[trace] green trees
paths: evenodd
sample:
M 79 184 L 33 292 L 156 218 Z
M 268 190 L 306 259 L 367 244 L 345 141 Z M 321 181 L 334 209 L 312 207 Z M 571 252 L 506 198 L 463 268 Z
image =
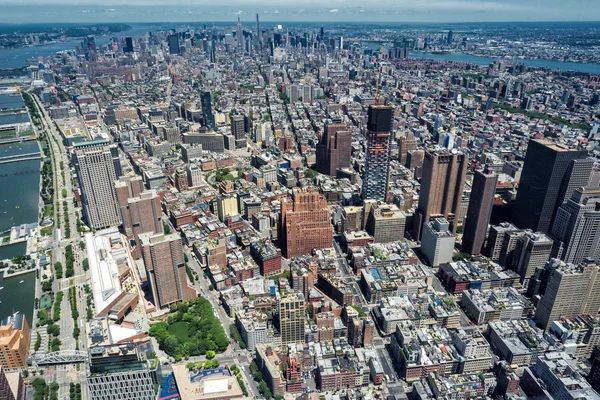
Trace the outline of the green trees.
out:
M 73 252 L 72 245 L 67 245 L 65 249 L 66 270 L 65 277 L 69 278 L 73 276 L 74 274 L 74 260 L 75 260 Z
M 230 325 L 230 335 L 233 340 L 236 341 L 241 349 L 246 349 L 247 347 L 246 343 L 243 340 L 240 333 L 236 326 L 234 324 Z
M 171 233 L 171 229 L 169 224 L 167 222 L 163 222 L 163 226 L 164 234 L 167 235 Z
M 37 351 L 38 351 L 41 346 L 41 336 L 38 331 L 36 338 L 36 341 L 34 346 L 34 350 Z
M 210 302 L 204 298 L 200 297 L 187 302 L 175 305 L 171 308 L 172 313 L 168 319 L 168 323 L 162 322 L 154 324 L 150 327 L 149 333 L 158 341 L 161 349 L 177 360 L 191 356 L 204 355 L 212 359 L 216 354 L 224 351 L 229 343 L 222 326 L 214 314 Z M 182 329 L 187 327 L 187 332 Z M 172 329 L 173 325 L 176 329 Z
M 272 397 L 272 394 L 268 386 L 265 381 L 261 381 L 258 388 L 259 389 L 259 393 L 263 395 L 264 397 L 268 399 Z
M 55 262 L 54 266 L 55 274 L 56 278 L 61 279 L 63 276 L 63 270 L 62 263 L 58 262 Z
M 82 267 L 84 271 L 87 271 L 89 268 L 89 262 L 88 258 L 85 258 L 82 262 Z

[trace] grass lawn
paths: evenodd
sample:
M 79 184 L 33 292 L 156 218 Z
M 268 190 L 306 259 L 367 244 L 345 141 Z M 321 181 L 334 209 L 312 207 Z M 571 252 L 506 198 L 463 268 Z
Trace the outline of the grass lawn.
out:
M 189 326 L 187 322 L 180 321 L 172 324 L 168 326 L 168 332 L 174 335 L 183 343 L 187 342 L 189 337 L 188 332 Z
M 0 139 L 11 138 L 15 137 L 16 136 L 16 132 L 15 129 L 6 129 L 4 130 L 0 130 Z

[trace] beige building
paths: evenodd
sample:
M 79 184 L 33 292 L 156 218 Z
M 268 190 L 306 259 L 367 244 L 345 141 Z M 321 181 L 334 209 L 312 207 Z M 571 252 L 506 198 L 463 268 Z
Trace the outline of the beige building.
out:
M 229 195 L 227 196 L 219 196 L 217 199 L 218 214 L 219 220 L 223 222 L 228 217 L 233 216 L 239 214 L 237 198 L 233 195 Z
M 550 263 L 556 263 L 556 270 L 548 282 L 546 290 L 539 302 L 535 315 L 538 325 L 545 330 L 549 328 L 552 322 L 561 318 L 573 318 L 582 314 L 596 315 L 600 307 L 600 279 L 598 266 L 592 261 L 585 261 L 579 265 L 566 264 L 553 258 Z
M 375 242 L 380 243 L 384 243 L 402 240 L 404 238 L 404 234 L 406 222 L 406 216 L 399 209 L 396 205 L 378 203 L 375 207 L 371 207 L 368 219 L 367 220 L 366 231 L 373 237 Z
M 0 366 L 5 369 L 11 369 L 20 368 L 26 366 L 26 360 L 30 345 L 30 329 L 26 319 L 23 314 L 17 313 L 7 317 L 0 323 Z
M 282 344 L 295 343 L 299 342 L 302 343 L 305 341 L 305 302 L 303 294 L 297 293 L 287 295 L 280 300 L 279 308 L 280 330 Z

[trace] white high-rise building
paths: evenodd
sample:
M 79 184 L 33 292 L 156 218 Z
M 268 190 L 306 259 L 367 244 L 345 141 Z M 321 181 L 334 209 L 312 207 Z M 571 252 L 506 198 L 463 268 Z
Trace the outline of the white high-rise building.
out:
M 101 140 L 75 144 L 74 161 L 81 190 L 84 216 L 92 229 L 96 230 L 121 225 L 121 219 L 114 184 L 117 179 L 117 173 L 115 167 L 115 161 L 108 142 Z
M 569 263 L 579 263 L 586 258 L 600 260 L 600 188 L 578 188 L 573 193 L 572 197 L 558 209 L 552 230 L 552 236 L 554 240 L 553 256 Z

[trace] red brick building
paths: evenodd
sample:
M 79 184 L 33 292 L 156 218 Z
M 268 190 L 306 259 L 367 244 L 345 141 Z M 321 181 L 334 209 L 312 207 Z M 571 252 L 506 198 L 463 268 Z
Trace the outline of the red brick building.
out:
M 319 249 L 332 247 L 333 233 L 332 226 L 330 220 L 330 213 L 325 199 L 321 194 L 314 190 L 306 190 L 294 189 L 292 201 L 284 200 L 281 206 L 281 212 L 278 229 L 279 242 L 283 251 L 283 255 L 288 258 L 311 253 L 313 249 Z

